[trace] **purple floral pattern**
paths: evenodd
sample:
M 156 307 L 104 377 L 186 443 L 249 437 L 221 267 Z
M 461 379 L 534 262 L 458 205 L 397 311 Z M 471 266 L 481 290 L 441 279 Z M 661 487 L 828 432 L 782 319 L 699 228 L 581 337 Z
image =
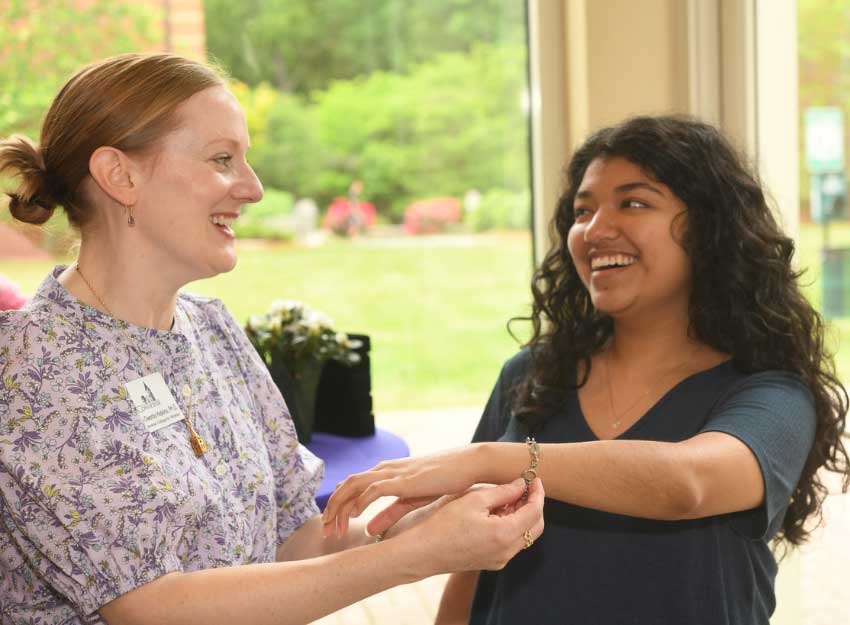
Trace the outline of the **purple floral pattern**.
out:
M 62 266 L 45 279 L 32 301 L 22 311 L 0 312 L 0 622 L 49 625 L 103 622 L 97 608 L 125 593 L 170 572 L 273 561 L 277 546 L 318 511 L 314 499 L 323 472 L 322 463 L 299 444 L 283 399 L 243 331 L 218 300 L 180 294 L 171 332 L 130 326 L 81 303 L 56 280 Z M 194 456 L 183 421 L 149 433 L 139 419 L 124 387 L 128 381 L 159 371 L 185 415 L 187 407 L 180 389 L 191 386 L 195 427 L 212 449 L 199 459 Z

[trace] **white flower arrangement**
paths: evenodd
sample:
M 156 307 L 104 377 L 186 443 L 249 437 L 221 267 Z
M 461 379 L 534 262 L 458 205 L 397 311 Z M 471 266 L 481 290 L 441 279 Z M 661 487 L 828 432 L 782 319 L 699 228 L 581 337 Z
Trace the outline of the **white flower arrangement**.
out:
M 246 334 L 269 367 L 275 362 L 282 362 L 294 377 L 298 378 L 307 366 L 323 363 L 328 360 L 334 360 L 351 365 L 360 362 L 360 357 L 355 350 L 361 346 L 361 342 L 350 338 L 346 333 L 334 331 L 332 319 L 324 313 L 313 309 L 301 302 L 292 300 L 274 300 L 265 314 L 251 316 L 246 325 Z

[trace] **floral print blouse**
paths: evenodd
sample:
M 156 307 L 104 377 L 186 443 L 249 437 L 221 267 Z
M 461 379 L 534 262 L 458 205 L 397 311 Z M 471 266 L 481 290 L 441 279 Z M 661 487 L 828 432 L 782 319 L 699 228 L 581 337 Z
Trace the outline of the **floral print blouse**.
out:
M 48 625 L 104 622 L 96 611 L 111 600 L 170 572 L 274 561 L 277 546 L 318 511 L 314 498 L 323 474 L 322 463 L 298 443 L 286 405 L 259 356 L 220 301 L 180 293 L 171 331 L 160 331 L 126 324 L 80 302 L 55 279 L 64 268 L 55 268 L 23 311 L 0 312 L 0 622 Z M 127 394 L 126 383 L 159 371 L 183 415 L 190 409 L 196 431 L 208 442 L 211 450 L 199 458 L 194 455 L 184 420 L 149 432 Z

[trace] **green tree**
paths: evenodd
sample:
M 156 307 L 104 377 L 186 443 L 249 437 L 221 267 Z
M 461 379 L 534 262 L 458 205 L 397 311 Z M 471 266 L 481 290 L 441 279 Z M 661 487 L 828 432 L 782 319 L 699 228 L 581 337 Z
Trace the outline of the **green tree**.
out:
M 114 54 L 149 48 L 156 39 L 155 14 L 148 8 L 125 1 L 95 0 L 84 4 L 73 0 L 5 0 L 4 17 L 0 22 L 0 137 L 18 133 L 37 138 L 40 131 L 41 121 L 58 89 L 83 64 Z
M 467 51 L 477 42 L 500 42 L 521 43 L 524 39 L 524 3 L 518 0 L 316 0 L 204 0 L 208 51 L 239 80 L 251 85 L 267 82 L 282 90 L 307 95 L 317 89 L 326 88 L 333 80 L 348 79 L 378 70 L 399 71 L 431 58 L 440 52 Z
M 805 139 L 804 116 L 806 108 L 813 106 L 836 106 L 843 109 L 845 118 L 845 154 L 848 154 L 847 129 L 850 124 L 850 0 L 797 0 L 798 20 L 799 97 L 800 109 L 800 178 L 801 206 L 807 207 L 809 203 L 809 178 L 805 163 Z
M 520 104 L 525 87 L 525 47 L 506 45 L 478 45 L 469 53 L 446 53 L 412 68 L 408 74 L 380 72 L 348 81 L 338 81 L 325 91 L 315 94 L 320 140 L 326 155 L 324 171 L 321 177 L 322 198 L 343 193 L 354 178 L 364 181 L 366 195 L 383 212 L 389 212 L 398 217 L 406 204 L 415 199 L 448 195 L 458 197 L 471 188 L 486 190 L 497 187 L 517 192 L 528 187 L 527 121 Z
M 322 147 L 319 142 L 313 108 L 296 95 L 283 93 L 264 83 L 253 89 L 241 82 L 232 82 L 231 88 L 245 110 L 247 123 L 252 142 L 249 160 L 265 186 L 286 190 L 299 197 L 314 196 L 321 192 L 319 177 L 324 164 Z

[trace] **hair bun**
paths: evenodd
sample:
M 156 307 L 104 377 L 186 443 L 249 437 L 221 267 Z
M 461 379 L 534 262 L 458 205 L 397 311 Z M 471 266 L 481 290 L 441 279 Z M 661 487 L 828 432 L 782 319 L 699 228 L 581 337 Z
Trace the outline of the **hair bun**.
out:
M 51 185 L 42 152 L 31 140 L 22 136 L 14 136 L 10 139 L 0 142 L 0 174 L 9 169 L 19 179 L 18 188 L 10 193 L 9 209 L 14 218 L 27 223 L 42 224 L 52 216 L 59 201 Z
M 47 204 L 40 200 L 33 199 L 28 201 L 23 198 L 19 195 L 14 193 L 9 194 L 9 210 L 13 217 L 22 222 L 38 225 L 42 224 L 49 220 L 56 208 L 56 204 Z

